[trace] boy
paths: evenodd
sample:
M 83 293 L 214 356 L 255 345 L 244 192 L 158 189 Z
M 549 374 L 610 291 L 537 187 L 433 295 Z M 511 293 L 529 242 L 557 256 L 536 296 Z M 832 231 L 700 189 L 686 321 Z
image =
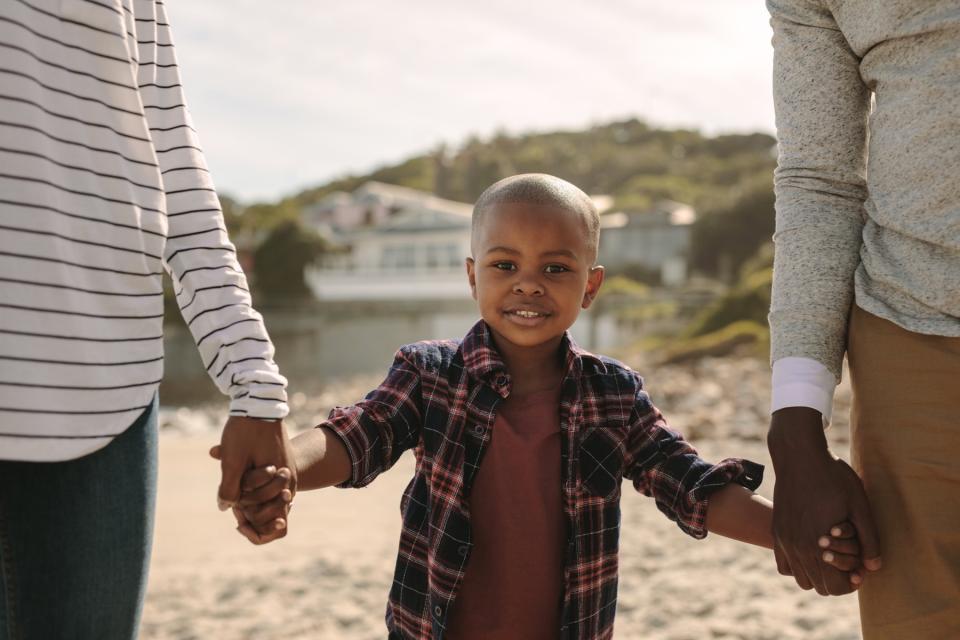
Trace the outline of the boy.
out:
M 732 458 L 714 466 L 702 461 L 678 433 L 669 430 L 644 390 L 640 376 L 619 362 L 581 350 L 566 334 L 581 309 L 589 307 L 602 284 L 603 268 L 596 265 L 600 220 L 590 199 L 576 187 L 555 177 L 537 174 L 511 177 L 492 185 L 475 204 L 468 278 L 483 319 L 461 341 L 422 342 L 401 348 L 384 383 L 355 406 L 335 409 L 328 421 L 293 440 L 300 488 L 367 485 L 408 449 L 415 449 L 418 469 L 402 498 L 403 531 L 386 617 L 391 639 L 546 638 L 611 638 L 616 604 L 620 484 L 625 476 L 688 534 L 700 538 L 709 531 L 771 548 L 771 507 L 751 491 L 761 483 L 761 466 Z M 280 478 L 261 471 L 248 472 L 247 486 L 265 485 L 248 493 L 238 507 L 251 523 L 283 525 L 290 494 Z M 850 572 L 856 564 L 856 541 L 828 539 L 832 562 Z

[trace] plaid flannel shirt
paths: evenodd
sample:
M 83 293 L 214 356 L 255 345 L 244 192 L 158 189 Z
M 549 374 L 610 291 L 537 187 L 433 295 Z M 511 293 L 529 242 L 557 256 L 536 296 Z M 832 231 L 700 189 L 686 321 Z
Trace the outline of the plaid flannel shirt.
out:
M 472 547 L 469 501 L 470 489 L 490 440 L 497 407 L 510 393 L 511 379 L 491 339 L 487 325 L 480 320 L 462 341 L 427 341 L 401 347 L 384 382 L 357 405 L 335 408 L 325 424 L 341 437 L 352 462 L 352 475 L 341 487 L 363 487 L 394 464 L 406 449 L 415 450 L 416 472 L 401 498 L 402 530 L 397 562 L 385 617 L 391 638 L 410 640 L 444 640 L 447 616 L 463 578 Z M 659 509 L 693 537 L 704 538 L 708 494 L 734 481 L 754 490 L 761 482 L 763 467 L 749 461 L 728 459 L 715 466 L 703 461 L 681 435 L 668 429 L 659 411 L 652 404 L 637 373 L 617 361 L 581 350 L 567 334 L 562 342 L 568 368 L 562 383 L 560 414 L 563 503 L 567 524 L 561 638 L 572 640 L 611 638 L 617 597 L 620 481 L 627 477 L 638 491 L 654 498 Z

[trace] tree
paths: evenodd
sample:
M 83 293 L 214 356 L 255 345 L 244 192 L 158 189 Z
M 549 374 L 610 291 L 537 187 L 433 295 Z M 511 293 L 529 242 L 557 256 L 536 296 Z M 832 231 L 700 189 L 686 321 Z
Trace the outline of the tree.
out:
M 286 220 L 276 225 L 263 242 L 254 252 L 254 282 L 259 296 L 272 300 L 280 300 L 306 297 L 310 293 L 304 278 L 304 269 L 326 250 L 327 246 L 323 238 L 304 227 L 296 220 Z
M 693 268 L 702 273 L 718 276 L 729 281 L 735 279 L 742 265 L 772 238 L 775 221 L 772 175 L 766 175 L 753 180 L 735 196 L 732 203 L 703 213 L 695 223 L 691 232 L 691 263 Z

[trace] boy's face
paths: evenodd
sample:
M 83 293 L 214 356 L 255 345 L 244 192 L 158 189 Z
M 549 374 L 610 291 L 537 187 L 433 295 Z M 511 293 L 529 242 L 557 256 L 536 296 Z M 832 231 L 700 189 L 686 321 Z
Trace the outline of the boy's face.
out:
M 500 347 L 534 347 L 560 338 L 576 319 L 581 308 L 589 308 L 603 280 L 603 267 L 593 266 L 594 250 L 589 245 L 585 220 L 577 214 L 548 207 L 519 203 L 508 203 L 495 207 L 486 213 L 472 240 L 473 257 L 467 259 L 467 270 L 473 297 L 477 300 L 482 317 L 491 328 Z

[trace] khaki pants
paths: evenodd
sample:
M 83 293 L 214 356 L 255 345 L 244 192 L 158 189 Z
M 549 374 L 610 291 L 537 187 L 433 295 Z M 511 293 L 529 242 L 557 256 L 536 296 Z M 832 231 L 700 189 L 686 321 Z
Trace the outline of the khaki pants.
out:
M 859 593 L 864 640 L 960 640 L 960 339 L 912 333 L 853 306 L 849 329 L 848 352 L 854 399 L 851 416 L 853 466 L 862 477 L 881 538 L 883 568 L 866 579 Z

